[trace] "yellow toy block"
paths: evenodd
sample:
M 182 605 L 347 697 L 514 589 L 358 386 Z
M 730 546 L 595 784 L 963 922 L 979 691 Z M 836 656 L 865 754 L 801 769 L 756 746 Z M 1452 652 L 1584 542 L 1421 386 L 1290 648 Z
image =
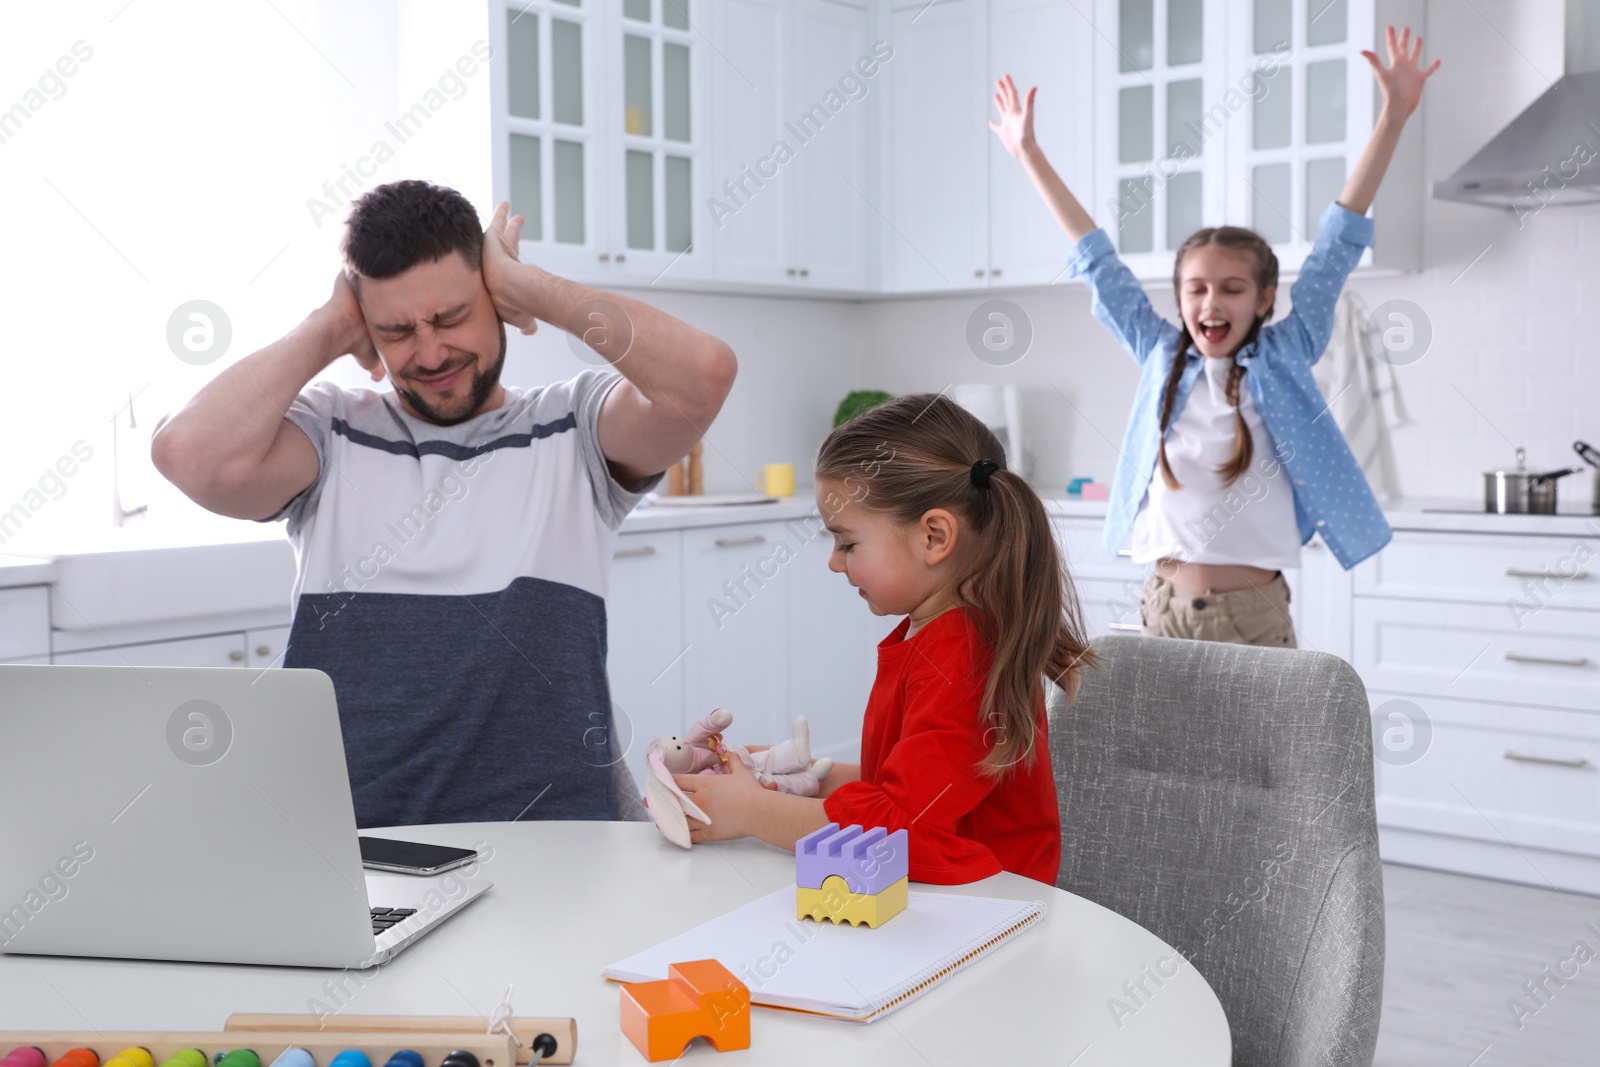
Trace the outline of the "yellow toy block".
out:
M 797 918 L 860 925 L 876 928 L 906 908 L 908 903 L 908 878 L 903 877 L 876 894 L 850 894 L 844 877 L 833 875 L 825 879 L 821 889 L 797 888 Z

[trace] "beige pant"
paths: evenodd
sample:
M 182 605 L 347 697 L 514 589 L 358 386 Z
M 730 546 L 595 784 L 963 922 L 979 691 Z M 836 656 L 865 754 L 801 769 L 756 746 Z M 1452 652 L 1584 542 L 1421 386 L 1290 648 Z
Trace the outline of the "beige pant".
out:
M 1266 586 L 1218 593 L 1191 594 L 1180 590 L 1164 577 L 1151 573 L 1142 592 L 1140 608 L 1143 635 L 1291 648 L 1297 647 L 1289 610 L 1290 592 L 1281 570 Z

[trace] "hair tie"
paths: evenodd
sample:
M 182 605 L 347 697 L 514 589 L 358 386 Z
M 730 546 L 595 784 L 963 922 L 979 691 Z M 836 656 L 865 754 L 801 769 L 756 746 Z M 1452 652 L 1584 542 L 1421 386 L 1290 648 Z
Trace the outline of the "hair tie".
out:
M 988 459 L 981 459 L 973 463 L 970 474 L 970 478 L 972 485 L 980 489 L 989 489 L 991 475 L 995 472 L 1002 469 L 1001 465 L 995 461 Z

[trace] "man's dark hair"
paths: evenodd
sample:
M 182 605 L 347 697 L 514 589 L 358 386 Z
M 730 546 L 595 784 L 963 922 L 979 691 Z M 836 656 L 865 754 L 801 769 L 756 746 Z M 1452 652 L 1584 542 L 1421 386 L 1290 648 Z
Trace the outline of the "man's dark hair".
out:
M 405 180 L 377 186 L 353 202 L 340 248 L 348 268 L 357 274 L 377 279 L 396 276 L 419 264 L 436 261 L 452 251 L 460 253 L 474 270 L 480 263 L 483 231 L 473 205 L 456 190 L 419 180 Z

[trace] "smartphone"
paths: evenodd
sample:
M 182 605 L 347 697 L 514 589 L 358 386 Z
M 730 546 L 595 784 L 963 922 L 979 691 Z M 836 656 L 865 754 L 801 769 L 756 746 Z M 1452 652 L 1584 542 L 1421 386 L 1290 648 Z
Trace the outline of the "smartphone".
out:
M 372 837 L 359 836 L 363 866 L 370 869 L 417 875 L 433 875 L 462 866 L 477 859 L 479 855 L 475 850 Z

